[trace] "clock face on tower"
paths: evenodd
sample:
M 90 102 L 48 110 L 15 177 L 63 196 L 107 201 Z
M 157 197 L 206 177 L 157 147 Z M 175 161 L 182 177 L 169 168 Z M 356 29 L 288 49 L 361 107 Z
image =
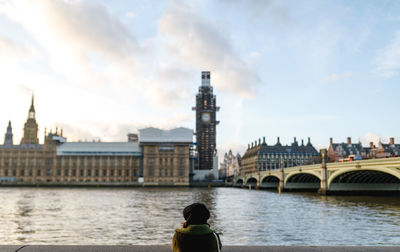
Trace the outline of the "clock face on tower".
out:
M 208 122 L 206 123 L 210 122 L 211 116 L 210 118 L 210 113 L 202 113 L 201 117 L 203 122 Z

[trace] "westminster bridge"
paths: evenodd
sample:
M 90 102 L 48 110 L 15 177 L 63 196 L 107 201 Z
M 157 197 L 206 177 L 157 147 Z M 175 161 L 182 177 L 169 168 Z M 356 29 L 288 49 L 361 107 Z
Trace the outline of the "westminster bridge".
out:
M 349 192 L 366 191 L 377 192 L 381 191 L 392 192 L 400 192 L 400 157 L 390 158 L 374 159 L 346 162 L 325 163 L 310 165 L 298 166 L 273 170 L 266 170 L 235 177 L 233 181 L 234 186 L 259 188 L 285 190 L 318 190 L 319 193 L 324 194 L 332 192 Z

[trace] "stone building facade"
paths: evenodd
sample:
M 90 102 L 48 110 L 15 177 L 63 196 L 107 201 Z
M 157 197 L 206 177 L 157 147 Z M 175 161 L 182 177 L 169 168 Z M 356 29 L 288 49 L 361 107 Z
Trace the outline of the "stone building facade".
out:
M 68 183 L 82 182 L 89 183 L 121 183 L 138 182 L 138 179 L 141 175 L 141 153 L 138 142 L 70 142 L 60 144 L 56 145 L 55 156 L 53 167 L 53 182 Z
M 329 147 L 327 152 L 328 162 L 348 161 L 349 157 L 351 157 L 357 160 L 366 159 L 381 158 L 396 157 L 400 156 L 400 144 L 396 144 L 394 137 L 389 137 L 389 141 L 387 144 L 383 144 L 380 140 L 376 146 L 373 142 L 370 142 L 368 147 L 363 147 L 361 142 L 356 143 L 352 143 L 350 137 L 348 137 L 346 143 L 333 143 L 333 139 L 331 137 Z
M 356 143 L 352 143 L 350 137 L 348 137 L 346 143 L 342 142 L 343 143 L 333 143 L 333 139 L 331 137 L 330 139 L 330 143 L 327 152 L 327 161 L 330 162 L 336 162 L 340 161 L 349 157 L 349 155 L 353 155 L 357 159 L 365 159 L 369 157 L 370 148 L 366 148 L 362 146 L 361 142 Z
M 230 149 L 227 154 L 226 152 L 224 156 L 223 162 L 220 163 L 220 170 L 219 175 L 220 173 L 220 178 L 226 180 L 230 181 L 234 176 L 238 176 L 240 173 L 240 167 L 241 157 L 239 153 L 238 152 L 235 156 L 233 153 Z
M 27 120 L 24 126 L 24 134 L 19 145 L 14 145 L 11 121 L 9 121 L 6 132 L 3 145 L 0 145 L 0 182 L 24 182 L 33 180 L 38 181 L 46 181 L 47 174 L 50 174 L 55 151 L 55 146 L 45 140 L 45 144 L 39 144 L 37 135 L 38 133 L 38 125 L 35 118 L 34 100 L 32 96 L 32 101 Z
M 248 145 L 248 148 L 241 159 L 241 165 L 240 174 L 243 175 L 254 172 L 277 169 L 281 168 L 320 163 L 321 161 L 320 156 L 317 150 L 312 145 L 308 137 L 308 142 L 305 146 L 303 139 L 301 145 L 299 145 L 295 137 L 293 144 L 284 146 L 280 142 L 279 136 L 275 145 L 267 145 L 264 137 L 262 143 L 260 139 Z
M 40 144 L 37 136 L 38 128 L 35 118 L 33 98 L 28 114 L 28 118 L 25 124 L 23 137 L 19 145 L 14 145 L 11 121 L 8 125 L 3 145 L 0 145 L 0 183 L 37 184 L 48 184 L 71 185 L 77 184 L 98 185 L 133 185 L 140 182 L 144 185 L 188 185 L 190 162 L 189 150 L 193 143 L 193 131 L 189 129 L 179 128 L 168 131 L 152 128 L 140 129 L 138 138 L 144 142 L 137 141 L 131 134 L 128 142 L 68 142 L 61 131 L 45 132 L 44 144 Z
M 395 157 L 399 157 L 400 155 L 400 144 L 396 144 L 395 141 L 394 137 L 390 137 L 389 140 L 390 141 L 386 144 L 385 144 L 380 141 L 379 141 L 377 146 L 375 146 L 371 141 L 370 146 L 370 150 L 369 157 L 372 158 L 380 158 Z
M 190 150 L 193 140 L 193 131 L 186 128 L 178 128 L 170 130 L 162 130 L 154 128 L 148 128 L 139 130 L 139 139 L 143 154 L 143 171 L 144 183 L 148 185 L 189 185 Z

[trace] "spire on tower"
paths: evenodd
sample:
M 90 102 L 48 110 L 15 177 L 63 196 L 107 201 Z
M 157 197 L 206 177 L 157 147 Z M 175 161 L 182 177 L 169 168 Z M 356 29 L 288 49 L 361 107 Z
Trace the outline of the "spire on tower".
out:
M 35 118 L 34 98 L 33 94 L 31 104 L 28 115 L 28 118 L 24 126 L 24 134 L 22 139 L 21 140 L 21 144 L 38 144 L 39 141 L 37 137 L 38 131 L 38 125 Z
M 32 100 L 31 105 L 29 111 L 28 119 L 35 119 L 35 114 L 34 101 L 34 97 L 32 94 Z
M 32 95 L 31 107 L 30 108 L 29 112 L 35 112 L 34 105 L 34 95 Z
M 6 134 L 5 135 L 4 146 L 5 144 L 6 148 L 10 148 L 13 144 L 13 137 L 12 130 L 11 121 L 9 121 Z

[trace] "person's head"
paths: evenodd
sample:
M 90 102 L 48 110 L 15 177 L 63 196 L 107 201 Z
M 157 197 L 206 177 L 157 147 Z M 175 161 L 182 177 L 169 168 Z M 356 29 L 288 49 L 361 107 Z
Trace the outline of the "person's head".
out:
M 194 203 L 184 208 L 183 213 L 183 215 L 186 221 L 186 226 L 191 225 L 196 225 L 207 224 L 207 221 L 210 217 L 210 213 L 206 206 L 204 204 L 200 203 Z

